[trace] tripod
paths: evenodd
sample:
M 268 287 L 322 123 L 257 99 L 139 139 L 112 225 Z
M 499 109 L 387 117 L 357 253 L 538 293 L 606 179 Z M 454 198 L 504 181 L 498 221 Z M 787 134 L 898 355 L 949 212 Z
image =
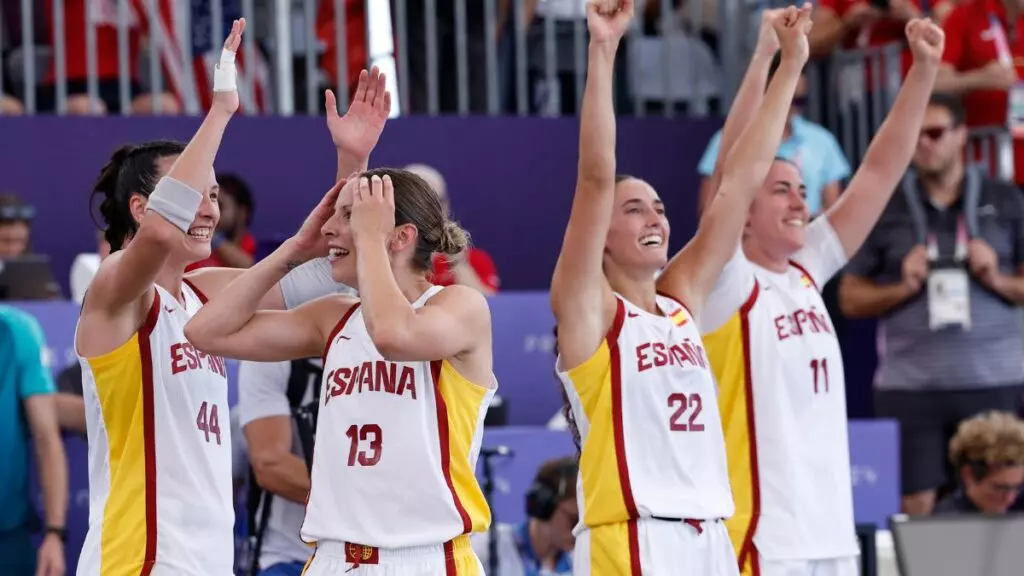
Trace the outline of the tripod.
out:
M 497 522 L 493 512 L 494 476 L 492 460 L 497 457 L 512 456 L 512 452 L 507 446 L 499 446 L 495 448 L 482 448 L 480 454 L 483 460 L 483 483 L 482 488 L 488 507 L 492 512 L 491 522 L 488 531 L 488 565 L 486 573 L 489 576 L 498 576 L 499 559 L 498 554 L 498 537 Z

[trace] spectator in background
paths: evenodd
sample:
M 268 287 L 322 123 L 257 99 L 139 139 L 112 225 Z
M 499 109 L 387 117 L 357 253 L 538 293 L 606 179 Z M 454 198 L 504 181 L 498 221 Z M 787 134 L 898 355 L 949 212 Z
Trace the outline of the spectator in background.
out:
M 672 11 L 668 18 L 678 21 L 683 30 L 690 34 L 696 35 L 714 54 L 716 58 L 720 58 L 719 45 L 719 7 L 718 0 L 699 0 L 700 6 L 700 21 L 694 22 L 691 2 L 687 0 L 671 0 L 670 6 Z M 643 6 L 642 21 L 643 32 L 647 35 L 664 34 L 662 7 L 662 0 L 641 0 Z
M 963 95 L 966 112 L 966 124 L 971 127 L 1009 127 L 1014 137 L 1014 156 L 1015 180 L 1018 185 L 1024 184 L 1024 87 L 1019 78 L 1024 71 L 1024 14 L 1024 0 L 963 0 L 950 14 L 944 24 L 947 41 L 943 58 L 945 63 L 936 84 L 936 91 Z
M 110 246 L 106 239 L 103 230 L 98 230 L 96 234 L 97 238 L 97 251 L 93 253 L 81 253 L 77 255 L 71 266 L 69 283 L 73 300 L 79 304 L 83 301 L 84 295 L 97 271 L 101 262 L 110 254 Z
M 1008 513 L 1024 486 L 1024 423 L 1014 414 L 1002 412 L 987 412 L 973 417 L 960 423 L 956 434 L 949 443 L 949 459 L 957 475 L 958 489 L 935 506 L 935 513 L 980 513 L 998 515 Z
M 19 99 L 10 93 L 0 93 L 0 115 L 7 116 L 15 116 L 24 114 L 25 112 L 24 106 Z M 7 81 L 5 81 L 5 92 L 8 90 L 7 85 Z
M 304 517 L 304 507 L 310 486 L 309 461 L 315 431 L 302 418 L 300 411 L 305 407 L 316 409 L 322 369 L 321 360 L 264 363 L 244 361 L 239 366 L 239 398 L 236 410 L 245 439 L 252 471 L 249 501 L 254 554 L 259 576 L 298 576 L 312 552 L 300 537 L 300 530 Z
M 17 196 L 13 194 L 0 194 L 0 259 L 9 258 L 16 258 L 28 254 L 30 250 L 30 243 L 31 223 L 35 215 L 35 208 L 24 202 Z
M 0 574 L 7 576 L 62 576 L 65 568 L 64 543 L 66 535 L 65 518 L 68 500 L 68 478 L 67 463 L 53 400 L 54 385 L 44 358 L 45 345 L 42 330 L 35 318 L 16 308 L 0 306 L 0 461 L 4 462 L 0 469 Z M 36 550 L 32 543 L 33 534 L 38 532 L 40 527 L 33 506 L 27 466 L 29 437 L 34 448 L 42 491 L 45 516 L 42 527 L 44 534 L 40 547 Z
M 64 46 L 67 86 L 67 113 L 77 115 L 119 113 L 121 108 L 119 77 L 118 24 L 118 0 L 65 0 L 64 5 Z M 181 105 L 173 94 L 166 92 L 155 94 L 147 93 L 140 82 L 139 73 L 140 55 L 148 55 L 150 51 L 144 48 L 150 22 L 143 7 L 145 0 L 128 0 L 128 56 L 127 71 L 130 76 L 128 110 L 135 115 L 147 115 L 153 113 L 154 99 L 162 114 L 181 114 Z M 86 41 L 86 19 L 95 23 L 98 87 L 99 102 L 91 102 L 88 95 L 87 81 L 88 75 Z M 56 59 L 51 57 L 39 95 L 39 110 L 56 110 Z M 45 20 L 48 45 L 55 47 L 53 13 L 53 2 L 40 2 Z M 156 0 L 162 11 L 173 13 L 167 0 Z
M 860 251 L 848 264 L 839 289 L 839 306 L 848 317 L 879 317 L 879 367 L 876 376 L 875 415 L 899 421 L 903 510 L 910 514 L 928 514 L 934 506 L 937 490 L 952 479 L 945 465 L 948 442 L 960 421 L 986 410 L 1018 411 L 1024 389 L 1024 364 L 1020 361 L 1024 341 L 1018 308 L 1024 301 L 1024 197 L 1010 184 L 988 178 L 976 167 L 966 168 L 963 156 L 967 136 L 962 105 L 953 97 L 936 94 L 927 108 L 911 170 Z
M 562 575 L 572 575 L 572 555 L 575 543 L 573 528 L 578 523 L 579 515 L 576 499 L 578 467 L 576 457 L 564 457 L 544 462 L 538 470 L 533 483 L 526 495 L 527 520 L 516 525 L 498 524 L 496 528 L 497 572 L 487 572 L 492 565 L 490 553 L 490 532 L 475 533 L 471 538 L 472 545 L 486 572 L 503 576 Z
M 438 285 L 446 286 L 454 284 L 460 284 L 472 287 L 489 296 L 496 294 L 500 286 L 500 280 L 494 261 L 487 252 L 472 245 L 454 260 L 436 253 L 433 258 L 434 268 L 432 282 Z M 405 169 L 423 178 L 438 195 L 446 214 L 452 214 L 445 180 L 437 170 L 424 164 L 409 164 Z
M 407 26 L 406 33 L 406 48 L 409 76 L 407 83 L 409 110 L 402 110 L 403 114 L 425 114 L 430 112 L 429 105 L 426 24 L 428 17 L 435 22 L 437 49 L 437 94 L 438 112 L 451 114 L 458 111 L 458 80 L 456 65 L 456 34 L 455 1 L 434 1 L 435 14 L 427 14 L 428 4 L 425 0 L 404 0 Z M 465 20 L 468 97 L 468 108 L 471 113 L 482 113 L 487 110 L 486 57 L 486 43 L 488 35 L 499 35 L 501 23 L 507 21 L 510 0 L 498 0 L 496 7 L 496 29 L 488 31 L 485 22 L 484 1 L 466 1 Z M 523 11 L 532 15 L 532 6 L 538 0 L 526 0 Z M 391 0 L 392 14 L 395 14 L 395 0 Z
M 205 267 L 250 268 L 254 263 L 258 244 L 255 238 L 249 230 L 254 212 L 254 204 L 251 191 L 245 181 L 233 174 L 218 174 L 217 178 L 219 189 L 218 201 L 220 210 L 220 219 L 215 233 L 211 241 L 211 254 L 209 258 L 192 264 L 186 268 L 186 272 Z
M 895 42 L 901 43 L 905 41 L 904 28 L 911 19 L 922 16 L 922 0 L 819 0 L 813 13 L 814 27 L 808 37 L 813 57 L 827 57 L 838 48 L 857 49 L 880 46 Z M 931 17 L 940 24 L 956 2 L 951 0 L 932 1 Z M 906 73 L 912 63 L 912 56 L 909 49 L 903 52 L 902 73 Z
M 350 98 L 358 84 L 359 73 L 367 66 L 368 56 L 366 1 L 362 0 L 343 0 L 345 8 L 345 25 L 344 36 L 346 43 L 345 49 L 347 70 L 347 77 L 343 86 L 348 86 Z M 319 61 L 320 68 L 326 76 L 333 90 L 338 86 L 338 54 L 336 21 L 334 0 L 319 0 L 316 18 L 316 35 L 324 49 Z M 394 14 L 392 10 L 392 23 L 394 27 Z
M 798 84 L 778 155 L 799 167 L 806 187 L 806 201 L 812 217 L 828 209 L 839 197 L 842 181 L 850 175 L 851 168 L 836 138 L 826 128 L 803 117 L 801 113 L 807 92 L 806 76 L 802 76 Z M 711 139 L 698 165 L 698 171 L 702 177 L 698 208 L 701 213 L 714 193 L 711 187 L 711 179 L 719 152 L 721 133 L 720 129 Z M 776 55 L 769 72 L 769 82 L 779 66 L 779 59 Z
M 86 432 L 85 410 L 83 396 L 82 367 L 78 361 L 74 361 L 57 374 L 57 391 L 55 398 L 59 423 L 62 430 L 84 436 Z M 106 240 L 104 232 L 101 230 L 97 232 L 97 253 L 82 253 L 76 256 L 71 268 L 70 277 L 71 294 L 74 301 L 81 305 L 87 290 L 101 263 L 110 253 L 110 245 Z

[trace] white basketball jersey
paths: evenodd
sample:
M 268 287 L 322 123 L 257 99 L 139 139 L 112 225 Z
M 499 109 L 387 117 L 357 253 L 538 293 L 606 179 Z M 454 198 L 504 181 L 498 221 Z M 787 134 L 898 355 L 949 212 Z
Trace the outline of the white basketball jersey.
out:
M 360 304 L 354 305 L 337 324 L 327 344 L 324 357 L 324 375 L 311 476 L 311 487 L 301 534 L 307 543 L 325 540 L 388 548 L 442 544 L 462 534 L 486 530 L 490 522 L 490 511 L 474 474 L 482 437 L 484 417 L 495 391 L 464 379 L 447 360 L 428 362 L 394 362 L 383 359 L 367 332 Z M 435 285 L 412 304 L 417 309 L 443 288 Z
M 233 547 L 232 450 L 225 361 L 199 351 L 186 341 L 183 330 L 186 323 L 202 306 L 202 297 L 187 285 L 181 287 L 185 305 L 157 285 L 154 301 L 142 327 L 125 343 L 107 355 L 81 359 L 89 447 L 90 501 L 89 528 L 76 572 L 81 576 L 147 574 L 155 576 L 230 576 L 233 571 Z
M 843 364 L 839 342 L 818 288 L 846 262 L 840 243 L 825 218 L 818 218 L 807 232 L 807 248 L 794 256 L 786 273 L 772 272 L 749 263 L 740 253 L 727 267 L 709 302 L 730 300 L 738 285 L 746 285 L 745 303 L 724 325 L 704 337 L 720 389 L 720 401 L 737 513 L 728 523 L 741 563 L 753 548 L 767 559 L 822 559 L 856 555 L 858 551 L 854 525 Z
M 590 359 L 560 375 L 582 440 L 578 492 L 582 528 L 652 516 L 677 519 L 716 519 L 729 517 L 733 512 L 725 451 L 713 380 L 697 326 L 686 309 L 674 300 L 659 295 L 656 302 L 664 315 L 652 315 L 616 294 L 617 312 L 606 339 Z

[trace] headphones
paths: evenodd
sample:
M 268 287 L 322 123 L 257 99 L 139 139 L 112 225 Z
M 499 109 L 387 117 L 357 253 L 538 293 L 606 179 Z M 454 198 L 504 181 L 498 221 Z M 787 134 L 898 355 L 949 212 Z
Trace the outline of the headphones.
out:
M 565 496 L 571 483 L 575 482 L 578 471 L 578 465 L 574 462 L 570 461 L 559 466 L 556 470 L 554 475 L 557 479 L 557 485 L 551 485 L 551 483 L 540 478 L 536 478 L 526 494 L 526 513 L 528 517 L 544 521 L 550 520 L 554 514 L 558 504 Z

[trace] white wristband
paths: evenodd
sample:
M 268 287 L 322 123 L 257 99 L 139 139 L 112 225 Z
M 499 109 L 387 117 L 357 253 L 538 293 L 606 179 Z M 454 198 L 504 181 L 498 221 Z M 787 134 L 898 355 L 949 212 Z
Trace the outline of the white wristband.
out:
M 146 208 L 160 215 L 185 233 L 190 229 L 203 198 L 203 194 L 172 178 L 164 176 L 157 184 L 153 192 L 149 197 Z
M 343 284 L 336 283 L 331 276 L 331 266 L 326 258 L 316 258 L 297 267 L 291 271 L 280 281 L 280 285 L 284 299 L 286 309 L 292 309 L 304 303 L 329 294 L 338 294 L 355 295 L 356 291 L 350 287 Z
M 220 60 L 215 66 L 214 73 L 214 91 L 218 92 L 233 91 L 237 90 L 237 69 L 235 63 L 236 53 L 226 49 L 222 49 Z

